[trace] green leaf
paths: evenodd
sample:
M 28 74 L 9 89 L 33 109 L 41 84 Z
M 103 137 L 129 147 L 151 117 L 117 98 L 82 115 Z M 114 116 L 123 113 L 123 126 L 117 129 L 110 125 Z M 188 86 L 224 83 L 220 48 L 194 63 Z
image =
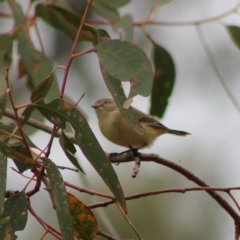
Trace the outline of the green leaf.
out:
M 7 170 L 7 157 L 2 154 L 2 152 L 0 152 L 0 174 L 1 178 L 0 185 L 0 216 L 3 210 L 5 196 L 6 186 Z
M 7 92 L 6 91 L 1 95 L 0 96 L 0 119 L 1 119 L 4 113 L 7 103 Z
M 16 125 L 7 125 L 0 122 L 0 139 L 5 140 L 3 141 L 7 142 L 10 147 L 18 147 L 25 146 L 24 142 L 22 140 L 22 136 L 19 130 L 15 131 L 17 127 Z M 37 147 L 25 133 L 24 136 L 29 147 L 33 148 L 37 148 L 38 149 Z
M 92 8 L 97 12 L 103 17 L 105 18 L 116 22 L 120 20 L 120 16 L 116 8 L 114 7 L 113 7 L 104 1 L 101 2 L 101 1 L 96 0 L 92 2 Z
M 95 216 L 91 210 L 83 203 L 79 200 L 73 195 L 69 193 L 67 193 L 69 207 L 70 209 L 71 217 L 73 226 L 73 230 L 74 236 L 78 239 L 83 239 L 90 240 L 94 239 L 97 234 L 98 226 L 97 220 Z
M 47 104 L 42 99 L 34 104 L 41 113 L 51 122 L 59 127 L 63 129 L 66 127 L 66 122 L 69 122 L 73 128 L 75 132 L 76 143 L 81 149 L 84 154 L 105 182 L 116 198 L 123 210 L 126 212 L 126 208 L 124 196 L 119 182 L 116 174 L 109 160 L 102 149 L 92 131 L 85 119 L 75 106 L 68 102 L 64 100 L 60 99 L 56 99 L 51 102 Z
M 12 159 L 22 162 L 22 163 L 36 165 L 36 163 L 30 158 L 18 152 L 12 148 L 7 145 L 4 141 L 0 139 L 0 152 L 6 156 Z
M 67 194 L 63 179 L 57 167 L 50 159 L 46 158 L 41 158 L 43 162 L 46 167 L 47 173 L 47 175 L 49 179 L 50 188 L 52 199 L 53 204 L 56 210 L 59 225 L 62 235 L 63 240 L 71 239 L 73 240 L 74 238 L 72 231 L 71 217 L 70 214 L 67 197 Z
M 24 172 L 22 170 L 25 168 L 25 170 L 30 168 L 34 165 L 36 165 L 36 164 L 32 159 L 31 155 L 26 148 L 19 130 L 15 131 L 16 127 L 17 126 L 10 125 L 6 125 L 2 123 L 0 123 L 0 152 L 1 152 L 6 156 L 14 160 L 14 162 L 18 161 L 24 165 L 24 167 L 20 168 L 19 167 L 20 172 Z M 36 148 L 37 148 L 31 140 L 25 135 L 24 134 L 27 143 L 29 147 Z
M 14 40 L 12 35 L 5 34 L 1 34 L 3 35 L 0 35 L 0 70 L 2 71 L 6 71 L 7 67 L 8 69 L 11 63 L 11 56 L 12 52 L 13 40 Z
M 27 170 L 30 169 L 34 168 L 33 167 L 33 165 L 28 163 L 23 163 L 19 161 L 12 159 L 14 162 L 14 163 L 16 166 L 19 172 L 22 173 Z M 15 151 L 29 158 L 31 158 L 31 156 L 28 150 L 29 149 L 27 149 L 24 147 L 20 147 L 22 146 L 14 148 Z
M 226 26 L 227 29 L 229 33 L 232 40 L 239 49 L 240 47 L 240 27 L 236 26 Z
M 15 24 L 15 29 L 17 29 L 14 35 L 18 42 L 18 49 L 21 59 L 23 65 L 26 70 L 28 78 L 27 85 L 32 90 L 40 83 L 50 75 L 52 71 L 51 61 L 43 54 L 35 49 L 30 39 L 29 32 L 28 22 L 22 10 L 20 5 L 14 0 L 8 0 L 9 6 L 10 6 L 14 16 Z M 57 95 L 56 90 L 58 87 L 57 83 L 55 83 L 51 92 L 52 96 Z
M 149 60 L 145 54 L 140 48 L 133 44 L 125 41 L 115 40 L 112 40 L 101 43 L 95 47 L 101 65 L 106 71 L 109 74 L 113 77 L 121 81 L 130 81 L 131 85 L 130 92 L 128 98 L 131 98 L 139 94 L 143 96 L 147 96 L 151 93 L 153 80 L 152 66 Z
M 124 31 L 124 35 L 123 39 L 126 41 L 131 42 L 133 37 L 133 21 L 131 15 L 127 14 L 125 15 L 121 18 L 120 25 Z
M 8 199 L 5 201 L 3 211 L 1 215 L 0 216 L 0 227 L 1 225 L 0 232 L 0 239 L 16 239 L 17 237 L 14 233 L 17 231 L 22 230 L 24 229 L 26 225 L 28 212 L 27 209 L 27 202 L 26 197 L 24 192 L 20 192 L 12 196 Z
M 151 115 L 155 115 L 161 118 L 163 115 L 167 107 L 169 98 L 170 98 L 174 86 L 175 80 L 175 67 L 174 62 L 171 56 L 167 50 L 160 46 L 156 44 L 154 44 L 153 55 L 155 70 L 153 88 L 151 96 L 151 106 L 150 113 Z
M 33 91 L 31 95 L 31 101 L 34 102 L 40 99 L 45 97 L 51 88 L 53 81 L 53 76 L 51 73 L 47 78 L 38 85 Z
M 37 86 L 35 88 L 32 93 L 30 98 L 32 102 L 34 102 L 40 99 L 45 97 L 48 93 L 50 90 L 52 86 L 53 80 L 53 74 L 51 73 L 48 77 Z M 21 126 L 24 126 L 25 124 L 31 116 L 35 108 L 35 107 L 31 105 L 26 108 L 25 109 L 22 114 L 24 117 L 24 118 L 21 122 Z
M 83 169 L 82 168 L 78 162 L 77 158 L 73 155 L 76 153 L 76 149 L 72 142 L 69 139 L 65 134 L 63 130 L 62 129 L 59 139 L 60 144 L 65 154 L 72 164 L 78 169 L 82 172 L 84 173 Z
M 93 2 L 98 2 L 100 4 L 113 8 L 119 8 L 126 5 L 131 1 L 129 0 L 113 0 L 115 1 L 109 0 L 96 0 Z
M 35 15 L 43 20 L 55 29 L 61 32 L 67 36 L 72 40 L 74 40 L 81 22 L 82 17 L 71 11 L 69 9 L 58 6 L 41 4 L 38 4 L 36 7 Z M 94 41 L 95 36 L 96 34 L 92 28 L 85 26 L 84 26 L 82 34 L 81 32 L 81 36 L 80 40 L 93 41 Z
M 138 134 L 143 135 L 145 132 L 137 117 L 134 113 L 132 107 L 130 107 L 127 109 L 123 107 L 124 104 L 126 100 L 127 100 L 124 92 L 123 89 L 122 83 L 118 80 L 114 78 L 110 75 L 101 67 L 103 77 L 107 86 L 115 101 L 120 111 L 125 118 L 128 123 Z
M 48 77 L 37 86 L 36 86 L 31 95 L 31 101 L 33 102 L 45 97 L 51 88 L 52 87 L 53 79 L 53 74 L 51 73 Z M 24 117 L 24 118 L 21 122 L 22 127 L 27 121 L 30 117 L 32 113 L 35 109 L 35 107 L 31 105 L 24 110 L 22 114 Z

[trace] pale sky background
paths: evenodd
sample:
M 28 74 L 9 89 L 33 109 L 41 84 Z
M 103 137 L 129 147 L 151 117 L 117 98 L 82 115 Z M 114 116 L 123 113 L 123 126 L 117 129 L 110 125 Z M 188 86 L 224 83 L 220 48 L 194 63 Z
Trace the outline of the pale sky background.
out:
M 184 138 L 167 135 L 160 137 L 151 148 L 142 150 L 146 153 L 155 153 L 185 167 L 214 187 L 232 187 L 240 185 L 240 133 L 240 114 L 230 101 L 220 83 L 201 44 L 195 26 L 148 26 L 147 28 L 154 40 L 169 51 L 173 58 L 176 65 L 176 84 L 166 112 L 161 122 L 170 128 L 191 132 L 190 136 Z M 161 239 L 168 240 L 191 240 L 234 239 L 234 223 L 228 214 L 211 198 L 204 192 L 193 192 L 182 194 L 167 194 L 154 196 L 128 202 L 129 218 L 145 240 Z M 99 98 L 110 97 L 99 70 L 97 57 L 93 53 L 75 61 L 69 75 L 66 91 L 66 95 L 75 103 L 84 92 L 85 96 L 78 106 L 85 112 L 91 127 L 106 152 L 119 152 L 125 149 L 111 143 L 103 137 L 99 130 L 94 110 L 90 106 Z M 239 91 L 240 87 L 239 74 L 240 51 L 232 42 L 223 25 L 228 24 L 240 24 L 240 15 L 234 14 L 218 21 L 202 24 L 202 30 L 219 69 L 232 93 L 240 104 L 240 98 Z M 170 188 L 194 187 L 196 185 L 177 173 L 163 166 L 152 163 L 142 163 L 139 174 L 136 179 L 131 178 L 133 163 L 114 166 L 126 196 L 138 193 Z M 176 0 L 172 4 L 161 9 L 156 15 L 155 20 L 176 22 L 202 19 L 214 16 L 224 12 L 234 6 L 236 1 L 213 0 L 209 1 L 183 0 Z M 100 229 L 120 239 L 138 239 L 123 218 L 115 205 L 111 206 L 94 210 L 100 222 Z M 86 176 L 68 171 L 61 171 L 65 180 L 76 185 L 101 192 L 110 193 L 103 182 L 82 154 L 78 151 L 78 158 L 86 173 Z M 39 22 L 40 31 L 44 33 L 42 37 L 47 55 L 58 64 L 64 65 L 67 61 L 67 55 L 56 55 L 54 47 L 58 42 L 53 29 Z M 34 209 L 49 223 L 57 227 L 56 218 L 46 191 L 42 191 L 31 198 Z M 130 13 L 135 21 L 141 21 L 146 19 L 150 10 L 150 1 L 142 1 L 135 0 L 120 10 L 121 14 Z M 25 232 L 18 232 L 19 239 L 31 240 L 39 239 L 45 231 L 29 213 L 29 219 Z M 26 185 L 26 179 L 18 175 L 9 168 L 8 175 L 8 189 L 15 190 L 20 190 Z M 51 157 L 58 165 L 72 166 L 65 157 L 56 139 Z M 151 57 L 151 45 L 136 27 L 133 41 Z M 134 99 L 133 105 L 146 113 L 149 109 L 149 99 L 139 96 Z M 85 203 L 92 203 L 105 200 L 69 190 Z M 31 139 L 40 147 L 44 147 L 49 138 L 47 134 L 38 135 L 34 134 Z M 60 84 L 62 80 L 62 71 L 58 69 L 57 74 Z M 236 200 L 240 202 L 240 193 L 233 192 Z M 89 48 L 90 44 L 82 44 L 81 49 Z M 117 34 L 109 30 L 112 37 L 118 38 Z M 65 51 L 70 52 L 71 43 Z M 45 239 L 50 240 L 54 238 L 49 235 Z M 9 166 L 15 166 L 10 160 Z M 23 102 L 29 101 L 26 96 Z M 226 195 L 222 194 L 233 205 Z M 126 83 L 125 90 L 129 89 Z

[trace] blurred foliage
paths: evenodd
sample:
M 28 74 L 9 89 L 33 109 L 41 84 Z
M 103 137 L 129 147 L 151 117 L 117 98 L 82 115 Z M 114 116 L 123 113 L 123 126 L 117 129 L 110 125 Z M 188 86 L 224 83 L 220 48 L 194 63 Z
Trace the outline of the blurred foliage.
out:
M 0 239 L 16 239 L 15 231 L 24 230 L 28 217 L 29 211 L 45 229 L 49 233 L 57 238 L 68 239 L 97 239 L 101 230 L 118 235 L 120 239 L 136 238 L 129 219 L 133 219 L 134 225 L 145 240 L 150 235 L 156 239 L 205 239 L 213 233 L 204 230 L 200 237 L 196 238 L 199 222 L 195 219 L 194 223 L 184 229 L 181 225 L 181 220 L 184 216 L 176 216 L 174 210 L 166 217 L 174 220 L 158 222 L 158 215 L 163 215 L 165 205 L 188 209 L 188 204 L 184 205 L 184 200 L 166 195 L 158 196 L 160 200 L 146 198 L 137 206 L 133 200 L 128 205 L 128 209 L 135 210 L 130 212 L 129 217 L 126 222 L 127 206 L 123 189 L 124 180 L 120 181 L 112 165 L 90 127 L 83 112 L 88 110 L 78 108 L 74 102 L 67 101 L 66 91 L 71 80 L 68 75 L 73 63 L 81 59 L 83 55 L 94 53 L 98 57 L 99 67 L 94 65 L 88 66 L 85 72 L 100 70 L 103 80 L 94 82 L 94 86 L 101 83 L 109 91 L 129 125 L 139 134 L 144 134 L 143 128 L 135 116 L 129 103 L 138 95 L 145 96 L 150 96 L 150 113 L 160 118 L 164 116 L 175 86 L 177 76 L 176 61 L 171 52 L 151 36 L 146 26 L 154 23 L 154 17 L 157 11 L 175 2 L 170 0 L 161 1 L 157 0 L 152 0 L 152 8 L 147 19 L 142 22 L 136 22 L 130 14 L 122 15 L 120 8 L 127 8 L 132 3 L 128 0 L 122 1 L 99 0 L 93 1 L 82 1 L 79 6 L 83 11 L 73 7 L 73 3 L 66 1 L 29 1 L 26 11 L 23 3 L 15 0 L 1 1 L 0 6 L 7 6 L 10 11 L 5 13 L 1 10 L 0 21 L 5 18 L 10 18 L 14 23 L 8 32 L 0 33 L 0 66 L 1 74 L 6 72 L 5 82 L 7 87 L 2 90 L 0 98 L 0 119 L 5 115 L 4 121 L 0 122 L 0 174 L 1 178 L 0 187 Z M 97 212 L 91 211 L 87 204 L 68 192 L 63 176 L 59 170 L 60 166 L 56 165 L 57 159 L 52 159 L 51 152 L 53 140 L 56 136 L 60 138 L 59 143 L 65 155 L 72 165 L 83 173 L 83 168 L 75 155 L 77 146 L 98 174 L 112 195 L 100 194 L 101 188 L 96 181 L 99 191 L 84 190 L 90 194 L 109 199 L 115 199 L 119 212 L 110 205 L 106 211 L 110 216 L 110 221 L 119 223 L 114 226 L 115 230 L 111 231 L 112 226 L 108 228 L 103 216 Z M 30 201 L 31 197 L 38 194 L 43 183 L 51 201 L 59 223 L 59 230 L 51 229 L 44 220 L 34 210 Z M 56 59 L 51 59 L 44 49 L 47 43 L 43 42 L 44 32 L 39 31 L 38 26 L 39 22 L 47 24 L 59 37 L 56 41 L 61 52 L 67 50 L 63 48 L 66 38 L 70 43 L 67 51 L 72 53 L 63 61 L 67 64 L 54 66 Z M 7 160 L 12 160 L 16 167 L 15 171 L 20 174 L 25 173 L 31 174 L 23 189 L 16 189 L 12 192 L 7 189 Z M 140 29 L 152 48 L 151 55 L 135 43 L 135 28 Z M 224 25 L 235 46 L 240 47 L 240 26 Z M 50 133 L 44 148 L 38 147 L 38 142 L 33 142 L 30 138 L 31 134 L 42 131 Z M 150 187 L 156 183 L 152 179 L 146 180 L 142 178 L 141 185 L 145 188 L 145 192 L 151 191 Z M 22 103 L 14 99 L 14 92 L 16 88 L 17 96 L 21 94 L 29 97 L 28 102 Z M 28 125 L 31 119 L 33 128 L 31 132 L 25 131 L 24 126 Z M 57 74 L 59 70 L 64 70 L 63 79 L 59 81 Z M 17 84 L 10 84 L 13 71 Z M 128 94 L 124 90 L 124 82 L 129 83 Z M 67 125 L 73 130 L 74 136 L 68 134 Z M 236 5 L 228 14 L 234 13 L 240 6 Z M 185 25 L 201 24 L 201 20 L 197 22 L 193 21 Z M 14 124 L 10 122 L 6 123 L 6 118 L 15 119 Z M 34 182 L 34 187 L 28 190 L 29 182 Z M 208 229 L 208 219 L 201 222 Z M 51 123 L 50 131 L 43 123 Z M 72 185 L 72 188 L 83 191 L 79 186 Z M 45 128 L 40 130 L 35 120 Z M 144 222 L 146 229 L 142 229 L 140 222 Z M 177 224 L 172 232 L 171 223 Z M 149 219 L 156 224 L 148 224 Z M 34 38 L 32 29 L 37 32 Z M 216 21 L 214 17 L 208 21 Z M 139 187 L 135 187 L 135 193 Z M 152 204 L 155 208 L 149 208 Z M 226 13 L 219 17 L 224 17 Z

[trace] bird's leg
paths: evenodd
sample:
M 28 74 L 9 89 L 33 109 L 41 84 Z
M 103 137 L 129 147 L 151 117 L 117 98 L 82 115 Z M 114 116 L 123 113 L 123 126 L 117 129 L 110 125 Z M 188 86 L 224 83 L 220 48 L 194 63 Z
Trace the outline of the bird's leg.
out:
M 119 153 L 110 153 L 110 157 L 116 156 L 119 155 L 127 154 L 131 154 L 133 158 L 138 156 L 141 154 L 137 151 L 140 149 L 134 147 L 131 145 L 129 145 L 129 149 Z

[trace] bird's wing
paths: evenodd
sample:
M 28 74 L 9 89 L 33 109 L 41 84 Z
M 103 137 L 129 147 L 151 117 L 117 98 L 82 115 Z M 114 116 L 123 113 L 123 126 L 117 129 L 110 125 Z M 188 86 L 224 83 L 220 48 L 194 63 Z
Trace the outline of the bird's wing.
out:
M 158 121 L 155 119 L 148 116 L 146 118 L 145 116 L 140 118 L 139 119 L 140 123 L 144 123 L 143 124 L 158 128 L 167 129 L 167 127 L 166 127 Z

